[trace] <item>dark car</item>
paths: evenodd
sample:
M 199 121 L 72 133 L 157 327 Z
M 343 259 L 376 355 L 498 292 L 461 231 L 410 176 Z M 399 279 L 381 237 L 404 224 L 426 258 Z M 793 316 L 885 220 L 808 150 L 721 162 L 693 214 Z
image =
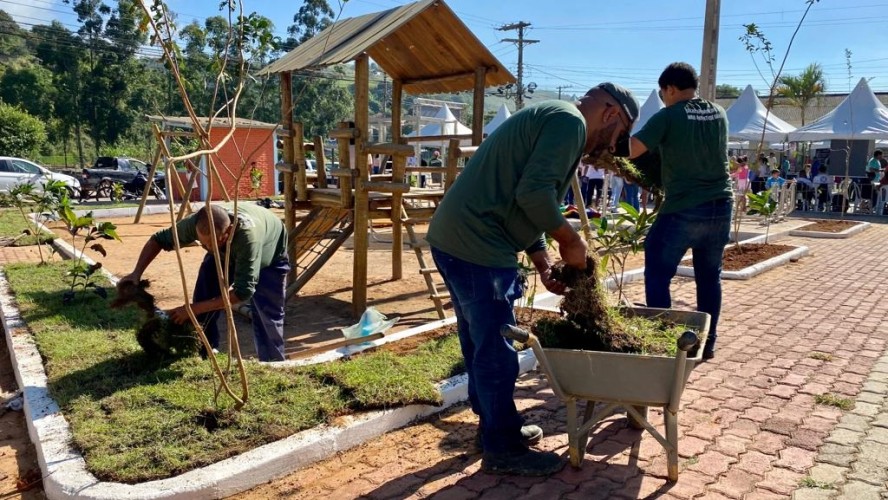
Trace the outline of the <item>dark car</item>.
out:
M 132 182 L 135 177 L 140 174 L 146 178 L 150 170 L 150 165 L 138 159 L 119 157 L 98 157 L 92 168 L 83 169 L 81 176 L 81 185 L 96 193 L 100 197 L 110 197 L 113 191 L 112 184 L 117 183 L 125 185 Z M 165 190 L 165 174 L 158 169 L 155 173 L 154 183 L 161 193 Z

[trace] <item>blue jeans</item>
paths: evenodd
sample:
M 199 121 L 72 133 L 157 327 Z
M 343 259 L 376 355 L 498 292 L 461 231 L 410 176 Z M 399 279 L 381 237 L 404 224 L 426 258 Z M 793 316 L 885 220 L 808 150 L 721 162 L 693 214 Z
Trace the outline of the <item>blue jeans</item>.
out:
M 624 186 L 625 195 L 629 204 L 635 208 L 636 210 L 640 210 L 639 193 L 639 188 L 638 184 L 633 184 L 625 183 Z
M 256 352 L 260 361 L 285 361 L 283 326 L 285 312 L 286 292 L 286 278 L 290 270 L 287 258 L 283 258 L 260 270 L 254 294 L 249 303 L 251 310 Z M 217 298 L 221 296 L 213 254 L 207 253 L 199 269 L 192 300 L 196 302 Z M 218 321 L 221 311 L 218 310 L 196 316 L 202 325 L 208 340 L 213 348 L 219 348 L 220 336 Z M 228 274 L 233 277 L 233 268 Z
M 696 286 L 697 310 L 711 314 L 710 328 L 705 349 L 713 350 L 717 337 L 717 327 L 722 301 L 721 273 L 724 248 L 730 237 L 732 203 L 729 198 L 707 202 L 679 212 L 658 215 L 645 240 L 645 282 L 646 302 L 649 307 L 671 308 L 670 283 L 676 272 L 679 262 L 688 249 L 692 249 L 693 264 Z
M 514 403 L 514 391 L 519 369 L 516 351 L 499 333 L 504 324 L 515 325 L 513 301 L 524 294 L 524 282 L 517 269 L 485 267 L 461 260 L 432 247 L 432 256 L 450 292 L 457 319 L 459 338 L 468 376 L 468 394 L 473 411 L 479 415 L 482 443 L 485 453 L 505 453 L 523 449 L 520 430 L 523 423 Z

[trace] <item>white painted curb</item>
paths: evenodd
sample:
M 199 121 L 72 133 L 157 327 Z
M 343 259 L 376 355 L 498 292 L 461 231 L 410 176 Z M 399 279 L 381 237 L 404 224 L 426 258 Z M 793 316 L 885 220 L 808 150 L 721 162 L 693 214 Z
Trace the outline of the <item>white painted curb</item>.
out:
M 190 471 L 175 477 L 133 485 L 100 481 L 87 471 L 83 458 L 71 445 L 72 438 L 69 426 L 47 389 L 47 379 L 40 354 L 16 307 L 4 272 L 0 271 L 0 314 L 18 386 L 22 389 L 28 430 L 37 452 L 46 496 L 52 500 L 71 498 L 106 500 L 129 499 L 206 499 L 223 497 L 241 492 L 348 449 L 426 416 L 436 413 L 467 399 L 467 377 L 464 373 L 437 384 L 443 399 L 443 406 L 416 405 L 346 417 L 342 426 L 323 426 L 305 431 L 208 466 Z M 529 349 L 518 353 L 520 374 L 536 367 L 536 359 Z M 430 329 L 428 324 L 400 333 L 406 336 Z
M 793 236 L 829 239 L 846 239 L 867 229 L 872 225 L 870 222 L 859 222 L 858 224 L 840 232 L 809 231 L 804 229 L 805 225 L 801 229 L 792 230 L 788 233 Z
M 808 247 L 804 246 L 800 246 L 790 251 L 754 265 L 737 271 L 722 271 L 722 279 L 747 280 L 768 270 L 784 265 L 789 262 L 800 259 L 802 257 L 809 255 L 810 251 Z M 693 267 L 683 266 L 679 266 L 676 274 L 680 276 L 693 277 L 694 273 Z

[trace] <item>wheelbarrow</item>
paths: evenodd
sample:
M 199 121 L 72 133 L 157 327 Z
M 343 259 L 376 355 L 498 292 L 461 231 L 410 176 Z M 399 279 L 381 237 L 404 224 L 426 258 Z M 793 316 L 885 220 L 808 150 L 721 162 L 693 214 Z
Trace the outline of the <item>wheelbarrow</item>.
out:
M 697 348 L 692 357 L 688 355 L 689 351 L 705 344 L 711 318 L 707 313 L 666 309 L 633 307 L 625 309 L 625 313 L 668 321 L 689 327 L 677 341 L 677 354 L 673 357 L 547 348 L 542 347 L 535 335 L 510 325 L 504 325 L 501 332 L 504 337 L 530 346 L 555 395 L 566 404 L 570 465 L 579 468 L 583 461 L 590 431 L 596 424 L 620 408 L 625 409 L 633 427 L 647 431 L 666 449 L 668 479 L 673 482 L 678 480 L 678 448 L 677 415 L 683 390 L 691 371 L 702 359 L 702 348 Z M 647 409 L 652 406 L 664 408 L 665 438 L 647 419 Z M 577 404 L 586 401 L 583 418 L 579 418 Z M 601 410 L 595 411 L 596 401 L 605 404 Z

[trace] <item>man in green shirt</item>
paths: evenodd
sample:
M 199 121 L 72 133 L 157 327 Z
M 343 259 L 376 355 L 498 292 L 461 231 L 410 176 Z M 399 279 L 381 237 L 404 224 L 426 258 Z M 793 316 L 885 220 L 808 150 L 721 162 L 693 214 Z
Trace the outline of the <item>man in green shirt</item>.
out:
M 473 411 L 480 416 L 480 443 L 483 450 L 482 469 L 488 472 L 547 476 L 563 466 L 558 454 L 530 450 L 527 445 L 541 440 L 542 431 L 537 425 L 523 426 L 512 397 L 518 372 L 517 354 L 499 333 L 503 324 L 515 325 L 512 302 L 523 295 L 524 284 L 518 273 L 517 254 L 523 251 L 530 257 L 547 289 L 562 294 L 565 286 L 551 278 L 551 262 L 543 236 L 545 232 L 557 241 L 561 257 L 568 265 L 585 269 L 587 245 L 561 214 L 559 206 L 574 176 L 581 155 L 614 148 L 619 138 L 627 135 L 638 115 L 638 104 L 628 90 L 608 82 L 591 89 L 579 102 L 549 101 L 517 112 L 496 129 L 480 146 L 437 209 L 426 237 L 432 248 L 432 256 L 450 292 L 468 377 L 468 392 Z
M 176 224 L 180 245 L 184 246 L 197 241 L 207 252 L 199 269 L 191 306 L 212 347 L 219 348 L 218 316 L 224 306 L 212 246 L 212 227 L 215 231 L 221 258 L 224 266 L 226 246 L 230 240 L 230 267 L 228 275 L 233 278 L 228 294 L 232 306 L 247 301 L 251 307 L 256 349 L 260 361 L 281 361 L 285 360 L 283 330 L 284 310 L 286 295 L 286 277 L 290 270 L 286 246 L 286 232 L 280 218 L 270 211 L 255 204 L 240 203 L 236 215 L 232 204 L 207 205 Z M 174 250 L 172 228 L 157 231 L 144 245 L 133 272 L 120 280 L 138 282 L 146 269 L 161 251 Z M 190 320 L 184 305 L 169 311 L 171 319 L 178 324 Z M 212 226 L 209 215 L 212 211 Z
M 660 152 L 661 170 L 665 199 L 645 241 L 645 286 L 647 307 L 671 308 L 670 284 L 680 261 L 688 249 L 692 249 L 698 310 L 711 314 L 710 330 L 703 354 L 704 359 L 714 358 L 718 322 L 722 300 L 721 275 L 724 246 L 729 242 L 732 206 L 732 192 L 727 151 L 728 123 L 724 109 L 716 104 L 697 97 L 698 77 L 693 67 L 686 63 L 672 63 L 664 70 L 659 79 L 660 95 L 665 107 L 656 113 L 630 140 L 630 157 L 635 158 L 649 150 Z

